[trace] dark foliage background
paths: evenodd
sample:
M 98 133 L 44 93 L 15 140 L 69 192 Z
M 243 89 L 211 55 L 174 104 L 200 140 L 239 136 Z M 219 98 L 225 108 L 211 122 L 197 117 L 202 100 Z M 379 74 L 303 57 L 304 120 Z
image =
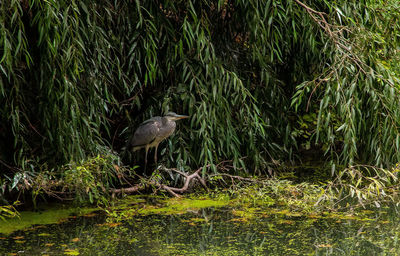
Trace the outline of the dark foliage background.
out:
M 179 123 L 178 133 L 162 145 L 161 158 L 165 165 L 188 169 L 229 159 L 238 172 L 264 173 L 272 162 L 301 159 L 310 150 L 317 160 L 324 159 L 335 165 L 347 166 L 357 163 L 388 167 L 399 161 L 399 64 L 400 15 L 397 1 L 364 0 L 360 1 L 263 1 L 259 0 L 121 1 L 97 0 L 68 1 L 4 0 L 0 6 L 0 184 L 15 185 L 27 177 L 73 162 L 78 162 L 97 155 L 114 155 L 119 153 L 133 128 L 149 117 L 171 111 L 191 115 L 190 120 Z

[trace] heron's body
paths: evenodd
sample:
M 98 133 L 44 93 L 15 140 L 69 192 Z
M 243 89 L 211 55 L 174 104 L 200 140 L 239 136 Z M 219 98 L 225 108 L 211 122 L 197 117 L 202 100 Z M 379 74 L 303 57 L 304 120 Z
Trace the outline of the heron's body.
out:
M 131 141 L 131 145 L 134 151 L 145 148 L 146 152 L 145 157 L 145 167 L 147 164 L 147 154 L 150 147 L 155 147 L 155 152 L 154 159 L 157 163 L 157 149 L 159 144 L 165 139 L 172 135 L 175 130 L 176 126 L 175 121 L 181 119 L 186 118 L 189 116 L 178 115 L 170 111 L 166 116 L 162 117 L 158 116 L 152 118 L 145 121 L 137 128 Z

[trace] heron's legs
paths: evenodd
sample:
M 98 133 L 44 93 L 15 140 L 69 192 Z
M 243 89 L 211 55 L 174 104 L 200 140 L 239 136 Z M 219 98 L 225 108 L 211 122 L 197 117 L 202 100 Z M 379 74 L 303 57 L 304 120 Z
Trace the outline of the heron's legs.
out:
M 158 145 L 160 144 L 156 144 L 155 146 L 155 150 L 154 159 L 155 164 L 157 164 L 157 153 Z
M 144 171 L 146 171 L 147 163 L 147 158 L 149 147 L 150 146 L 146 146 L 145 149 L 145 164 Z

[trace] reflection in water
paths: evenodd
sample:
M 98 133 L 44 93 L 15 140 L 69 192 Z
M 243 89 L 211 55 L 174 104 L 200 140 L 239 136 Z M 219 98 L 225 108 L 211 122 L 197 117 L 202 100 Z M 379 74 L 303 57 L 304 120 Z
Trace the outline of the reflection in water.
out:
M 7 236 L 0 236 L 0 254 L 8 255 L 147 255 L 381 255 L 394 254 L 399 251 L 398 239 L 400 230 L 394 214 L 387 214 L 383 216 L 375 215 L 373 219 L 337 218 L 326 218 L 290 216 L 278 213 L 272 214 L 266 210 L 257 212 L 253 218 L 240 218 L 233 210 L 208 208 L 179 215 L 161 215 L 133 216 L 127 220 L 118 222 L 101 214 L 91 216 L 72 218 L 63 223 L 36 227 L 23 231 L 19 231 Z

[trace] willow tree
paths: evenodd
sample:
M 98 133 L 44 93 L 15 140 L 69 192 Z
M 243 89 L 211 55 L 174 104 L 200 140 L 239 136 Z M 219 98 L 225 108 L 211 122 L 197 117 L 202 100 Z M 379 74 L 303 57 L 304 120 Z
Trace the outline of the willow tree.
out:
M 150 1 L 66 1 L 5 0 L 0 7 L 0 68 L 1 72 L 0 87 L 0 160 L 2 173 L 10 177 L 16 173 L 34 173 L 99 154 L 118 154 L 126 139 L 128 127 L 135 127 L 146 118 L 170 110 L 191 115 L 190 119 L 166 145 L 161 153 L 164 164 L 187 169 L 212 163 L 213 168 L 224 160 L 240 171 L 264 171 L 272 161 L 301 158 L 304 151 L 310 149 L 334 164 L 346 165 L 360 163 L 388 167 L 399 161 L 399 80 L 399 4 L 395 0 L 329 1 L 230 0 Z

